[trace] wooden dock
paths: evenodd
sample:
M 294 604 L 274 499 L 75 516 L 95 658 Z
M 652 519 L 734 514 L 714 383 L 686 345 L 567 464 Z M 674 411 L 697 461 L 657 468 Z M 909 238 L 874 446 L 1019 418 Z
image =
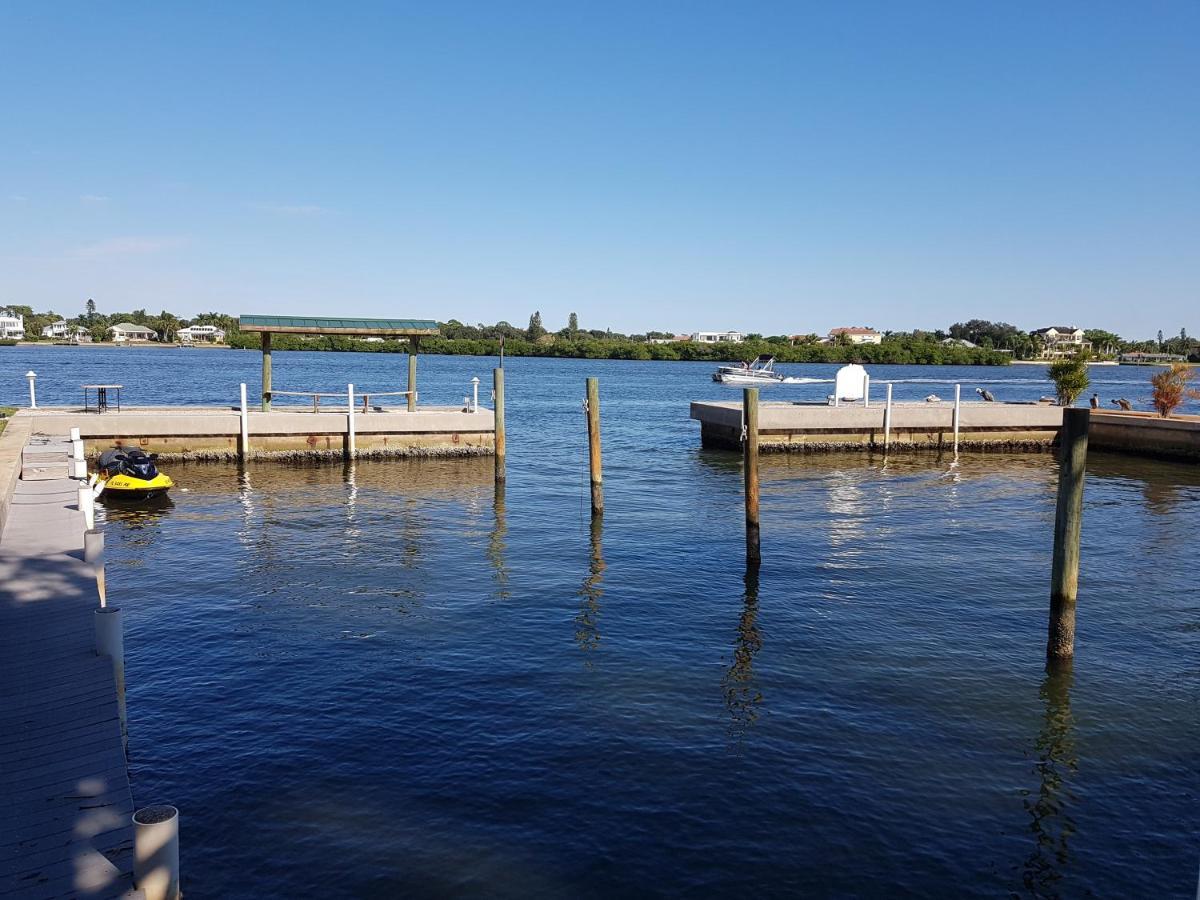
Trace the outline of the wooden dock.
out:
M 0 484 L 12 486 L 0 535 L 0 780 L 0 898 L 143 897 L 132 888 L 132 799 L 121 733 L 112 663 L 96 654 L 93 618 L 98 600 L 95 574 L 83 561 L 83 515 L 78 508 L 77 482 L 65 477 L 70 443 L 63 437 L 42 444 L 19 428 L 0 439 Z M 26 477 L 14 480 L 14 468 Z

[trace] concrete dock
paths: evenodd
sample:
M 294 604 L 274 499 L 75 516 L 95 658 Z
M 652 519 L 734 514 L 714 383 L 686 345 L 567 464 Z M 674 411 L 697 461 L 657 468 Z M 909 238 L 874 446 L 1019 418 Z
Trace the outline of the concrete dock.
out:
M 357 457 L 491 455 L 494 451 L 495 422 L 493 410 L 482 407 L 471 413 L 457 407 L 423 407 L 415 411 L 386 409 L 364 413 L 360 406 L 350 417 L 343 397 L 340 409 L 327 404 L 318 412 L 279 406 L 269 413 L 256 410 L 247 412 L 248 458 L 345 458 L 353 426 Z M 18 411 L 13 421 L 29 419 L 35 431 L 62 434 L 78 427 L 90 456 L 116 445 L 139 448 L 148 453 L 158 453 L 164 460 L 181 459 L 237 460 L 240 456 L 241 412 L 232 407 L 128 407 L 99 414 L 69 407 L 43 407 Z
M 831 452 L 884 449 L 885 409 L 884 404 L 832 406 L 773 402 L 759 405 L 759 447 L 762 452 Z M 1062 428 L 1063 408 L 1054 405 L 964 402 L 960 407 L 958 437 L 961 451 L 1032 451 L 1050 449 Z M 1200 416 L 1176 416 L 1166 420 L 1151 413 L 1094 410 L 1090 416 L 1089 445 L 1095 449 L 1200 463 Z M 954 408 L 952 403 L 893 403 L 887 438 L 889 451 L 942 451 L 954 448 Z M 740 401 L 702 402 L 691 402 L 690 417 L 701 423 L 701 442 L 704 447 L 741 450 L 742 408 Z
M 77 482 L 64 476 L 70 445 L 63 437 L 44 443 L 30 433 L 29 423 L 13 422 L 0 438 L 0 487 L 4 500 L 0 550 L 0 743 L 0 898 L 141 897 L 132 887 L 132 799 L 120 726 L 112 663 L 96 654 L 93 619 L 98 600 L 95 574 L 83 561 L 83 515 L 77 507 Z

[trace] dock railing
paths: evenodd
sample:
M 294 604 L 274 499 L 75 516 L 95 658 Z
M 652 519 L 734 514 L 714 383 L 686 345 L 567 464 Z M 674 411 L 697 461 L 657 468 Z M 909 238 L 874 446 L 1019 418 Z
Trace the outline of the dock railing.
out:
M 958 452 L 961 409 L 961 383 L 955 383 L 952 413 L 953 448 L 956 455 Z M 889 445 L 892 420 L 893 400 L 893 381 L 887 381 L 884 413 L 884 446 L 885 452 Z M 942 384 L 943 382 L 932 380 L 927 381 L 915 380 L 905 380 L 905 384 Z M 869 406 L 869 375 L 865 382 L 864 406 Z M 938 403 L 942 402 L 939 397 Z

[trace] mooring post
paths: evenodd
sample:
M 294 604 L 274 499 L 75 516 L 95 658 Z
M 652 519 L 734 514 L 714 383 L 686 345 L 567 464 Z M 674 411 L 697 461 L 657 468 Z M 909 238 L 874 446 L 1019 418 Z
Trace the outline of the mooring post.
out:
M 72 458 L 70 462 L 71 477 L 82 482 L 86 481 L 88 477 L 86 460 L 84 454 L 84 445 L 81 437 L 80 428 L 70 428 L 69 434 L 72 445 Z
M 746 555 L 748 563 L 758 563 L 761 558 L 760 538 L 758 449 L 759 445 L 758 420 L 759 389 L 755 388 L 745 388 L 743 402 L 744 433 L 743 444 L 745 512 L 746 518 Z
M 502 367 L 493 369 L 494 383 L 494 432 L 495 454 L 495 481 L 501 483 L 505 481 L 505 460 L 506 444 L 505 421 L 504 380 L 504 371 Z
M 134 836 L 134 886 L 149 900 L 178 900 L 181 896 L 179 850 L 179 813 L 173 805 L 159 805 L 139 809 L 133 814 Z
M 262 411 L 269 412 L 271 408 L 272 390 L 272 363 L 271 359 L 272 341 L 272 332 L 264 332 L 261 339 L 262 357 Z
M 240 436 L 239 459 L 244 463 L 248 456 L 249 445 L 248 444 L 248 418 L 247 385 L 243 382 L 240 386 Z
M 408 359 L 407 412 L 415 412 L 417 405 L 417 356 L 418 344 L 416 338 L 411 338 Z
M 125 680 L 123 646 L 123 625 L 120 607 L 105 607 L 94 610 L 95 647 L 97 655 L 110 658 L 112 663 L 119 719 L 123 743 L 127 745 L 127 722 Z
M 864 373 L 863 382 L 863 386 L 864 408 L 869 408 L 870 404 L 870 376 L 868 373 Z
M 355 404 L 354 386 L 351 382 L 348 387 L 347 443 L 347 448 L 348 458 L 352 460 L 356 457 Z
M 476 376 L 471 379 L 473 391 L 473 395 L 471 409 L 471 413 L 477 413 L 478 409 L 478 398 L 480 379 Z
M 30 399 L 30 409 L 37 409 L 36 398 L 35 381 L 38 376 L 36 372 L 30 369 L 25 376 L 28 380 Z
M 890 442 L 890 435 L 892 416 L 892 395 L 893 385 L 889 382 L 886 388 L 886 397 L 884 415 L 884 449 L 885 453 L 888 451 Z
M 83 515 L 85 531 L 94 528 L 94 497 L 91 486 L 86 484 L 83 484 L 78 487 L 77 495 L 78 507 Z
M 92 566 L 96 576 L 100 608 L 106 608 L 106 590 L 104 560 L 104 534 L 102 530 L 93 528 L 84 532 L 84 562 Z
M 1090 417 L 1090 410 L 1069 408 L 1063 410 L 1063 425 L 1061 433 L 1059 459 L 1060 466 L 1054 532 L 1050 615 L 1047 656 L 1051 658 L 1073 657 L 1083 495 Z
M 604 505 L 603 497 L 600 425 L 600 409 L 598 379 L 590 376 L 586 381 L 586 408 L 588 429 L 591 490 L 591 507 L 593 515 L 602 513 Z
M 955 456 L 958 454 L 961 405 L 961 384 L 956 384 L 953 415 L 953 444 Z

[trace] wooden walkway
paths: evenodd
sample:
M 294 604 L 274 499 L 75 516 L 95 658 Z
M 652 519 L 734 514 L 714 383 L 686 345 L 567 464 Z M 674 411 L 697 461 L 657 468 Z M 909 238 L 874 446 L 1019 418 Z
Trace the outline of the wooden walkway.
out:
M 98 601 L 94 573 L 82 562 L 83 518 L 77 507 L 77 482 L 63 477 L 69 445 L 62 437 L 48 444 L 33 436 L 23 457 L 27 478 L 17 482 L 0 541 L 0 798 L 0 898 L 141 897 L 132 887 L 132 800 L 118 716 L 111 661 L 95 654 L 93 616 Z

